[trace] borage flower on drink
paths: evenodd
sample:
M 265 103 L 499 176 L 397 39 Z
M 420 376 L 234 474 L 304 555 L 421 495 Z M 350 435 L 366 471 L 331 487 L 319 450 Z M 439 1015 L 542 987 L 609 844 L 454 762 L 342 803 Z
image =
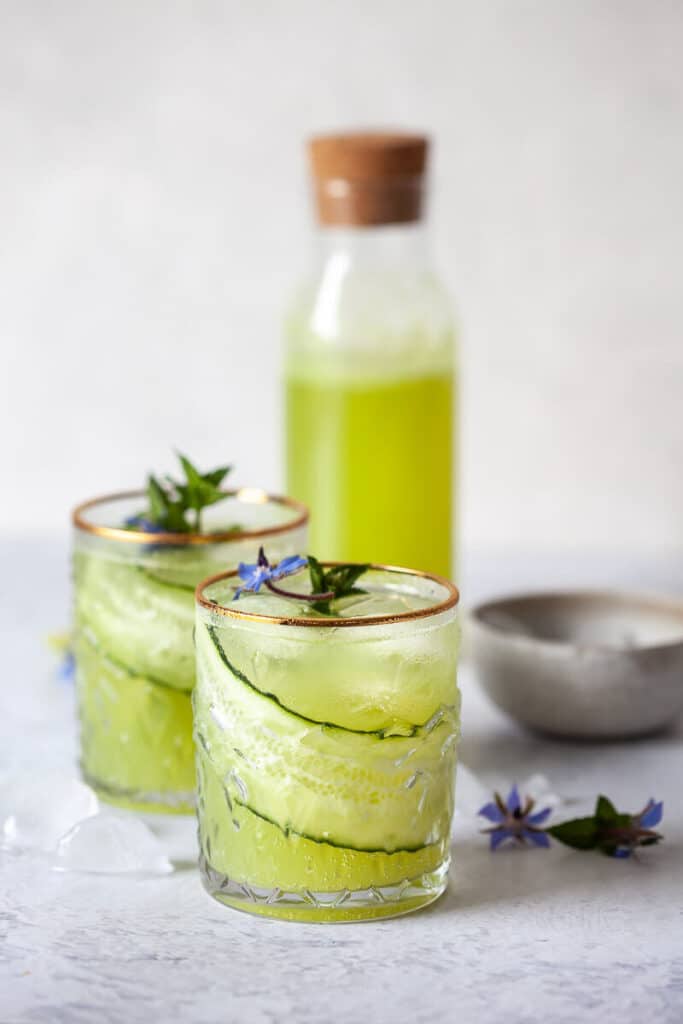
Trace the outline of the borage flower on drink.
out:
M 243 583 L 235 592 L 233 600 L 238 599 L 244 591 L 258 592 L 263 583 L 276 593 L 281 592 L 272 585 L 274 581 L 292 575 L 308 564 L 307 559 L 297 555 L 287 557 L 273 567 L 265 554 L 263 545 L 259 549 L 257 563 L 253 564 L 239 563 L 238 574 Z
M 126 518 L 124 521 L 124 526 L 132 530 L 136 530 L 147 533 L 160 533 L 165 532 L 165 528 L 153 522 L 148 518 L 140 513 Z
M 202 513 L 205 508 L 225 500 L 229 493 L 220 488 L 232 468 L 226 465 L 202 474 L 187 457 L 178 452 L 177 456 L 183 470 L 184 480 L 178 481 L 167 475 L 163 480 L 151 474 L 147 478 L 146 496 L 148 505 L 145 510 L 126 519 L 124 527 L 148 533 L 170 532 L 177 533 L 202 532 Z
M 529 843 L 539 847 L 549 848 L 550 842 L 544 830 L 540 827 L 547 819 L 551 813 L 551 807 L 532 813 L 536 801 L 527 796 L 523 805 L 516 784 L 511 789 L 506 802 L 496 791 L 494 801 L 486 804 L 477 813 L 492 822 L 493 826 L 482 831 L 490 836 L 490 849 L 495 851 L 502 843 L 509 840 L 523 846 Z
M 244 591 L 258 592 L 262 584 L 276 594 L 283 597 L 311 602 L 312 609 L 323 615 L 333 615 L 330 603 L 333 599 L 366 593 L 356 585 L 356 581 L 369 569 L 369 564 L 335 564 L 326 569 L 317 559 L 310 555 L 305 558 L 297 555 L 287 557 L 277 564 L 272 566 L 262 546 L 259 550 L 257 563 L 251 564 L 240 563 L 237 573 L 244 584 L 237 589 L 232 600 L 238 599 Z M 273 582 L 297 572 L 308 565 L 311 592 L 289 591 L 278 586 Z

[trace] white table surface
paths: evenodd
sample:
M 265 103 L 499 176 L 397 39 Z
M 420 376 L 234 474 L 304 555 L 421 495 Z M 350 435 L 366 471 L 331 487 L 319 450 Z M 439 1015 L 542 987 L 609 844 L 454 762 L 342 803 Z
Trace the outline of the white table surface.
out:
M 541 771 L 561 794 L 578 799 L 577 814 L 602 790 L 627 810 L 638 810 L 650 795 L 665 799 L 664 842 L 634 860 L 620 861 L 560 848 L 490 853 L 473 820 L 461 814 L 455 823 L 452 880 L 447 894 L 433 907 L 405 918 L 360 925 L 316 926 L 271 922 L 235 913 L 213 902 L 203 891 L 194 868 L 146 879 L 58 873 L 32 854 L 0 853 L 0 1020 L 2 1024 L 163 1021 L 268 1024 L 275 1022 L 465 1022 L 530 1024 L 589 1020 L 678 1024 L 683 1020 L 683 729 L 637 743 L 600 745 L 551 742 L 522 732 L 484 699 L 465 664 L 461 675 L 465 702 L 461 761 L 488 782 L 502 785 Z M 66 553 L 59 542 L 2 542 L 0 594 L 5 676 L 0 701 L 0 769 L 9 774 L 22 762 L 38 775 L 71 770 L 75 750 L 71 688 L 55 681 L 42 637 L 67 621 Z M 466 568 L 464 591 L 471 597 L 539 585 L 622 582 L 683 592 L 683 566 L 665 562 L 567 557 L 474 559 Z

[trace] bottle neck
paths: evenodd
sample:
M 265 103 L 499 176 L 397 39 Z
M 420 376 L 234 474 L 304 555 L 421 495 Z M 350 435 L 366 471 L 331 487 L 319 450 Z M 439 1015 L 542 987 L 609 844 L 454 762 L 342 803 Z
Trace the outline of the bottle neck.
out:
M 411 269 L 424 269 L 430 266 L 429 238 L 426 224 L 421 220 L 398 224 L 388 224 L 368 227 L 348 226 L 320 226 L 317 231 L 315 248 L 318 265 L 324 265 L 332 261 L 356 268 L 366 268 L 370 270 Z

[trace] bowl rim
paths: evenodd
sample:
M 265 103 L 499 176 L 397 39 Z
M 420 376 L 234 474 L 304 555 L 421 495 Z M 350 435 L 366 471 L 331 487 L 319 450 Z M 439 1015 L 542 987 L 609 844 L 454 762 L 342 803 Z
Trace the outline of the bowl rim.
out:
M 683 646 L 683 596 L 609 587 L 583 588 L 579 587 L 544 591 L 536 590 L 513 593 L 480 602 L 469 609 L 468 618 L 480 629 L 504 641 L 536 648 L 547 648 L 555 652 L 592 652 L 603 656 L 609 654 L 619 656 L 676 649 Z M 622 606 L 635 606 L 668 612 L 681 620 L 681 633 L 679 639 L 659 643 L 639 644 L 625 649 L 606 644 L 590 643 L 579 643 L 548 637 L 530 636 L 524 633 L 504 629 L 488 621 L 483 617 L 486 612 L 513 603 L 529 603 L 549 600 L 590 601 L 610 601 Z

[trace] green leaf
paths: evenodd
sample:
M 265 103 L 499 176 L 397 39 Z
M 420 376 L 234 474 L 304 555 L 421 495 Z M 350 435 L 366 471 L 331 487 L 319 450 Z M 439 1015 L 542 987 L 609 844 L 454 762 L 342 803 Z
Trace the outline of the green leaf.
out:
M 597 824 L 594 816 L 574 819 L 547 828 L 546 832 L 562 843 L 575 849 L 584 850 L 593 849 L 597 846 L 599 837 Z
M 227 496 L 221 489 L 211 484 L 203 483 L 199 492 L 201 503 L 201 507 L 207 507 L 225 499 Z
M 334 614 L 332 610 L 331 605 L 329 600 L 325 601 L 318 601 L 311 604 L 311 608 L 322 615 L 331 616 Z
M 311 555 L 308 555 L 309 574 L 311 583 L 311 593 L 324 593 L 328 589 L 325 584 L 325 574 L 323 569 L 318 560 Z
M 233 466 L 224 466 L 226 467 L 221 467 L 203 475 L 203 479 L 208 483 L 212 484 L 217 487 L 222 483 L 225 478 L 232 470 Z
M 185 478 L 185 482 L 180 482 L 167 475 L 163 483 L 150 473 L 147 485 L 148 509 L 145 515 L 153 522 L 171 532 L 188 532 L 192 530 L 201 531 L 201 513 L 204 508 L 223 500 L 226 496 L 219 486 L 232 467 L 223 466 L 202 475 L 190 459 L 178 451 L 177 453 Z M 188 520 L 188 512 L 194 512 L 193 523 Z
M 189 488 L 201 483 L 202 478 L 200 473 L 187 457 L 177 451 L 176 454 L 182 466 Z
M 336 597 L 346 596 L 351 593 L 357 580 L 366 572 L 369 567 L 368 563 L 360 565 L 345 565 L 333 567 L 325 573 L 325 579 L 326 589 L 333 591 Z
M 182 504 L 177 501 L 169 501 L 164 526 L 171 532 L 177 532 L 181 533 L 188 532 L 190 528 L 186 520 L 184 510 Z
M 334 595 L 332 599 L 314 602 L 310 607 L 322 615 L 335 615 L 330 601 L 354 594 L 366 593 L 362 589 L 354 586 L 357 579 L 368 569 L 369 565 L 341 565 L 325 570 L 317 559 L 309 554 L 308 559 L 312 594 L 330 592 Z
M 610 824 L 616 821 L 620 816 L 618 811 L 609 799 L 602 794 L 598 796 L 595 809 L 595 818 L 599 823 Z
M 149 508 L 150 518 L 162 526 L 165 519 L 168 508 L 168 498 L 163 488 L 156 478 L 150 474 L 147 483 L 147 493 L 149 504 Z

